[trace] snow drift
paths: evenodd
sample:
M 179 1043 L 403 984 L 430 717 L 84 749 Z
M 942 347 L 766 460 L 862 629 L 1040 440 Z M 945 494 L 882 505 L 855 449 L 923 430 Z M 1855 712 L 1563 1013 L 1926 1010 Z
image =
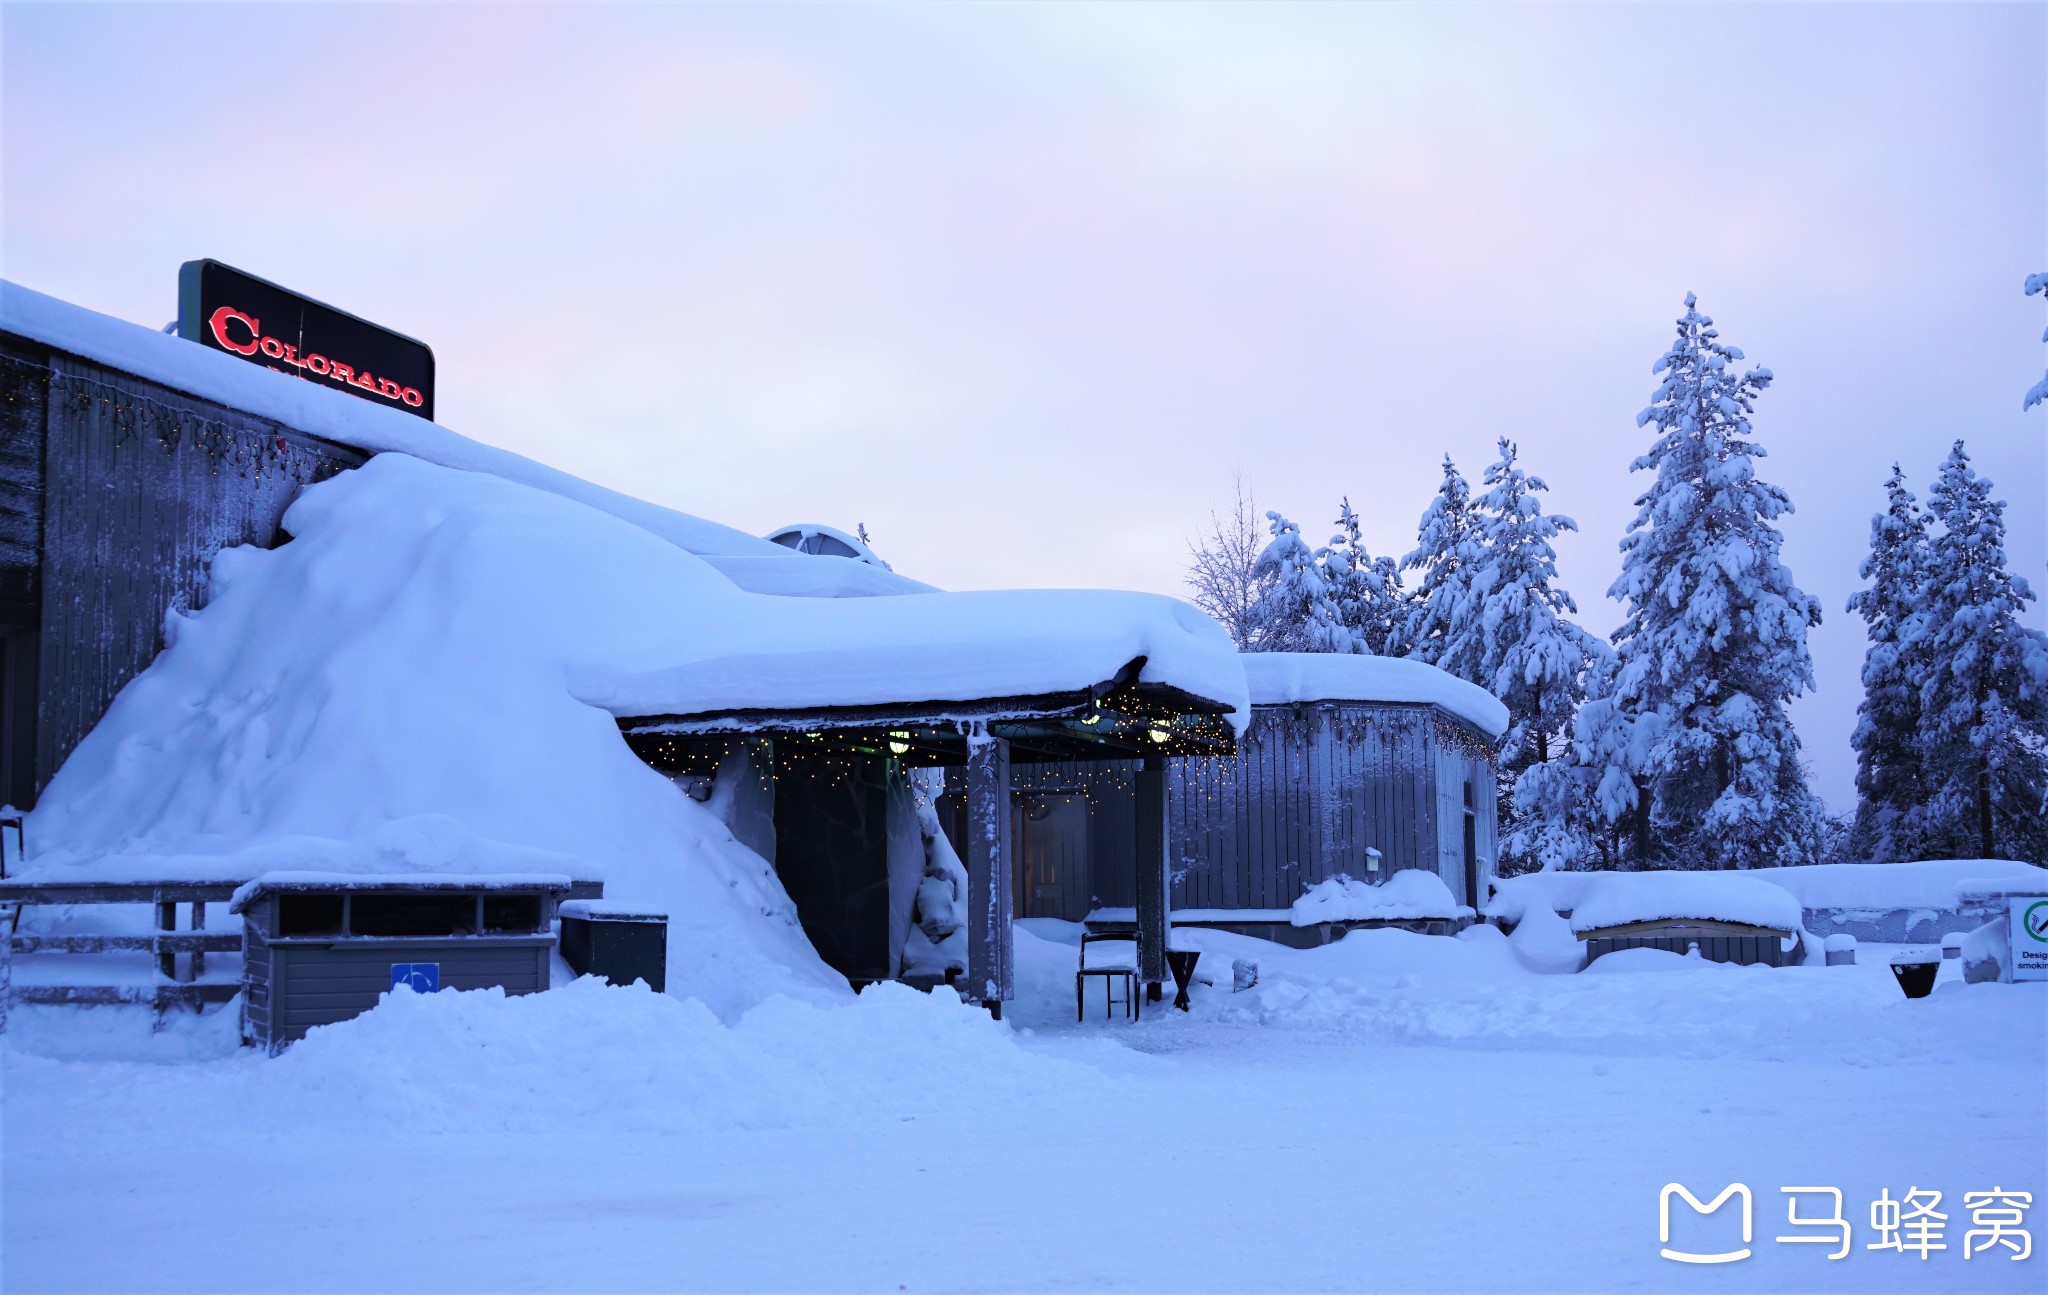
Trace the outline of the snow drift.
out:
M 1656 873 L 1542 872 L 1497 880 L 1493 899 L 1483 909 L 1488 917 L 1510 923 L 1522 920 L 1525 913 L 1539 906 L 1555 913 L 1574 913 L 1584 903 L 1590 887 L 1611 880 L 1620 888 L 1632 885 L 1631 878 L 1673 876 L 1746 879 L 1771 885 L 1789 893 L 1802 909 L 1872 912 L 1899 910 L 1952 910 L 1986 895 L 2021 892 L 2037 887 L 2048 894 L 2048 869 L 2006 860 L 1933 860 L 1892 863 L 1823 864 L 1747 870 L 1739 873 Z
M 128 685 L 55 777 L 31 819 L 37 876 L 247 878 L 271 870 L 553 873 L 605 879 L 608 893 L 671 915 L 669 980 L 727 1015 L 770 993 L 845 993 L 844 983 L 814 955 L 772 870 L 713 817 L 628 750 L 612 716 L 573 695 L 568 676 L 609 662 L 631 668 L 661 664 L 716 600 L 750 598 L 677 545 L 579 503 L 497 479 L 388 454 L 304 492 L 284 518 L 294 540 L 274 550 L 231 548 L 215 556 L 204 610 L 168 618 L 166 651 Z
M 205 608 L 168 619 L 165 651 L 129 685 L 52 781 L 30 826 L 36 876 L 244 879 L 269 871 L 559 874 L 605 881 L 607 898 L 670 914 L 670 985 L 726 1015 L 774 993 L 845 989 L 808 946 L 773 869 L 624 744 L 616 714 L 1002 695 L 1088 686 L 1144 656 L 1144 674 L 1244 709 L 1242 674 L 1221 627 L 1171 598 L 1092 591 L 825 599 L 752 595 L 671 541 L 560 495 L 391 453 L 306 490 L 284 516 L 292 540 L 276 549 L 228 548 L 213 559 Z
M 1794 895 L 1804 908 L 1879 911 L 1895 909 L 1953 909 L 1968 899 L 1987 893 L 2040 888 L 2048 894 L 2048 870 L 2026 863 L 2004 860 L 1927 860 L 1914 862 L 1825 864 L 1754 870 L 1748 875 L 1781 886 Z
M 1448 919 L 1473 916 L 1473 909 L 1460 905 L 1438 874 L 1423 868 L 1400 869 L 1377 884 L 1340 875 L 1312 885 L 1292 904 L 1289 921 L 1293 926 L 1309 926 L 1327 922 L 1385 920 Z

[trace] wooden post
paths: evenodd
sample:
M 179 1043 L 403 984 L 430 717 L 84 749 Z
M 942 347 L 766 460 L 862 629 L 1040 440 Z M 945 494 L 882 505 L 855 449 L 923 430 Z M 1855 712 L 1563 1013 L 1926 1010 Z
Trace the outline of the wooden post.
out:
M 968 970 L 965 997 L 985 1004 L 999 1020 L 1003 1002 L 1014 997 L 1013 904 L 1010 775 L 1010 752 L 1007 740 L 991 736 L 979 724 L 967 738 L 966 799 L 966 861 L 969 877 L 968 912 Z
M 1162 986 L 1168 974 L 1166 954 L 1170 920 L 1169 915 L 1167 779 L 1165 757 L 1147 755 L 1135 777 L 1135 837 L 1136 911 L 1140 958 L 1140 975 L 1147 983 L 1147 1000 L 1156 1002 L 1162 999 Z
M 8 1012 L 12 996 L 13 929 L 11 923 L 6 927 L 0 929 L 0 1036 L 6 1033 Z
M 202 899 L 194 899 L 191 903 L 191 930 L 196 933 L 204 931 L 206 925 L 206 901 Z M 203 976 L 205 953 L 196 947 L 190 955 L 190 980 L 197 981 Z
M 175 931 L 176 903 L 158 898 L 155 903 L 157 919 L 156 924 L 159 932 L 169 933 Z M 166 979 L 175 979 L 175 952 L 159 946 L 158 965 L 161 975 Z

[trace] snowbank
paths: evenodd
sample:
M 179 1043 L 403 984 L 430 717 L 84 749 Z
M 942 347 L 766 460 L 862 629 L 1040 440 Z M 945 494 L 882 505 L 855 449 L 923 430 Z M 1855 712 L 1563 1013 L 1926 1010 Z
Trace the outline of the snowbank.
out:
M 1401 658 L 1356 654 L 1312 653 L 1245 653 L 1241 658 L 1253 705 L 1270 705 L 1325 701 L 1392 702 L 1433 704 L 1468 722 L 1497 741 L 1506 731 L 1510 720 L 1504 704 L 1483 689 L 1422 662 Z
M 1585 872 L 1539 872 L 1497 879 L 1493 883 L 1493 895 L 1482 909 L 1488 918 L 1509 924 L 1522 922 L 1528 913 L 1537 911 L 1561 914 L 1573 911 L 1585 889 L 1595 877 L 1609 874 Z
M 1665 872 L 1589 874 L 1591 879 L 1573 907 L 1571 926 L 1577 933 L 1618 925 L 1671 918 L 1688 918 L 1740 923 L 1789 931 L 1803 930 L 1803 913 L 1797 900 L 1785 889 L 1741 872 Z
M 738 530 L 611 491 L 515 454 L 471 440 L 434 423 L 141 326 L 94 312 L 0 279 L 0 328 L 164 385 L 280 422 L 302 432 L 373 453 L 398 452 L 449 468 L 485 473 L 568 498 L 627 521 L 693 554 L 733 559 L 725 573 L 739 585 L 772 593 L 829 591 L 832 596 L 879 595 L 927 591 L 929 587 L 863 563 L 841 562 L 822 572 L 811 559 Z
M 1754 870 L 1747 875 L 1779 885 L 1793 894 L 1804 908 L 1878 912 L 1896 909 L 1952 909 L 1972 896 L 2012 888 L 2035 887 L 2048 894 L 2048 869 L 2009 860 L 1933 860 L 1891 863 L 1829 864 Z
M 611 715 L 573 695 L 570 676 L 610 664 L 642 669 L 663 660 L 715 603 L 753 600 L 675 544 L 571 500 L 490 477 L 387 454 L 305 491 L 285 516 L 294 540 L 274 550 L 228 549 L 215 557 L 205 609 L 168 621 L 168 648 L 126 688 L 53 779 L 32 819 L 30 875 L 78 879 L 246 878 L 273 871 L 559 874 L 605 880 L 608 897 L 670 913 L 668 984 L 728 1016 L 772 993 L 844 995 L 845 983 L 814 955 L 774 872 L 711 814 L 630 753 Z
M 1509 941 L 1517 958 L 1526 969 L 1539 974 L 1567 974 L 1577 972 L 1584 964 L 1586 949 L 1584 942 L 1578 940 L 1565 920 L 1549 909 L 1537 905 L 1529 909 L 1516 923 Z
M 1372 884 L 1341 875 L 1310 886 L 1288 911 L 1290 924 L 1300 927 L 1332 922 L 1382 920 L 1449 919 L 1473 916 L 1473 909 L 1459 905 L 1439 875 L 1425 869 L 1399 869 L 1381 883 Z
M 237 1127 L 284 1139 L 299 1129 L 407 1140 L 454 1134 L 589 1134 L 637 1139 L 662 1134 L 843 1126 L 918 1118 L 965 1095 L 994 1115 L 1021 1113 L 1052 1091 L 1078 1091 L 1099 1100 L 1129 1100 L 1113 1081 L 1085 1065 L 1032 1055 L 1019 1047 L 1013 1031 L 955 997 L 885 983 L 832 1004 L 773 998 L 723 1024 L 704 1004 L 584 976 L 543 994 L 507 996 L 500 990 L 389 993 L 370 1013 L 313 1031 L 274 1060 L 240 1052 L 201 1066 L 68 1068 L 72 1088 L 91 1074 L 129 1109 L 146 1087 L 151 1121 L 176 1111 L 203 1127 Z M 9 1058 L 13 1079 L 57 1065 L 16 1052 Z
M 1733 874 L 1615 874 L 1592 872 L 1535 873 L 1496 881 L 1494 898 L 1484 907 L 1487 916 L 1507 922 L 1519 921 L 1531 906 L 1562 913 L 1578 910 L 1587 888 L 1601 878 L 1664 875 L 1744 877 L 1773 885 L 1789 893 L 1802 909 L 1876 914 L 1900 910 L 1951 911 L 1988 896 L 2037 887 L 2048 894 L 2048 869 L 2006 860 L 1939 860 L 1880 864 L 1829 864 L 1752 870 Z

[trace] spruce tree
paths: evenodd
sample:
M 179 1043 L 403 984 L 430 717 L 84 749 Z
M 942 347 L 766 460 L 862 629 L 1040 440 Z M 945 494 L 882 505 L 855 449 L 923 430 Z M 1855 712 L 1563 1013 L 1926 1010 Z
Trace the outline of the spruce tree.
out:
M 1340 620 L 1324 570 L 1325 551 L 1311 549 L 1303 539 L 1298 525 L 1276 512 L 1267 512 L 1272 538 L 1258 559 L 1255 571 L 1263 586 L 1251 617 L 1256 631 L 1252 649 L 1263 651 L 1323 652 L 1355 652 L 1356 637 Z
M 1907 827 L 1922 851 L 1935 857 L 2000 857 L 2048 862 L 2048 834 L 2041 813 L 2048 777 L 2048 637 L 2021 624 L 2020 617 L 2033 595 L 2025 581 L 2006 570 L 2004 503 L 1991 497 L 1991 482 L 1977 475 L 1958 439 L 1929 494 L 1928 508 L 1937 526 L 1928 546 L 1924 671 L 1919 690 L 1921 740 L 1926 752 L 1922 805 L 1906 816 Z
M 1578 611 L 1570 593 L 1556 587 L 1556 554 L 1551 542 L 1560 533 L 1579 529 L 1572 517 L 1543 513 L 1539 495 L 1547 490 L 1546 482 L 1519 467 L 1516 446 L 1504 437 L 1498 441 L 1500 457 L 1484 474 L 1483 483 L 1492 488 L 1474 505 L 1472 557 L 1465 579 L 1475 617 L 1453 627 L 1447 655 L 1474 663 L 1474 680 L 1498 697 L 1508 708 L 1512 724 L 1502 752 L 1503 766 L 1516 771 L 1551 757 L 1553 744 L 1562 741 L 1584 696 L 1587 670 L 1612 655 L 1604 643 L 1565 617 Z
M 1773 377 L 1767 369 L 1736 370 L 1743 352 L 1724 342 L 1688 293 L 1674 343 L 1652 370 L 1663 379 L 1637 422 L 1656 431 L 1651 447 L 1630 468 L 1655 474 L 1622 541 L 1623 571 L 1608 592 L 1627 606 L 1626 620 L 1614 635 L 1620 657 L 1614 697 L 1640 748 L 1634 852 L 1643 861 L 1726 868 L 1811 862 L 1820 808 L 1807 787 L 1787 704 L 1814 683 L 1806 632 L 1821 620 L 1818 603 L 1798 588 L 1780 558 L 1783 537 L 1773 522 L 1793 509 L 1784 490 L 1757 479 L 1753 462 L 1765 452 L 1752 438 L 1753 403 Z
M 1903 832 L 1904 819 L 1924 798 L 1919 695 L 1927 664 L 1925 600 L 1930 566 L 1928 522 L 1896 462 L 1886 483 L 1887 508 L 1872 519 L 1869 553 L 1859 570 L 1870 586 L 1850 596 L 1846 609 L 1865 619 L 1868 645 L 1861 675 L 1865 692 L 1851 744 L 1856 753 L 1858 802 L 1848 848 L 1853 858 L 1874 860 L 1918 857 L 1920 847 Z
M 1419 521 L 1417 547 L 1401 560 L 1400 570 L 1420 572 L 1418 587 L 1410 599 L 1395 641 L 1397 652 L 1468 677 L 1457 668 L 1465 663 L 1445 658 L 1447 649 L 1461 641 L 1462 630 L 1474 610 L 1467 598 L 1464 572 L 1472 553 L 1472 520 L 1469 486 L 1446 453 L 1439 490 Z
M 1471 539 L 1463 581 L 1470 615 L 1450 620 L 1440 658 L 1447 668 L 1494 693 L 1507 707 L 1511 723 L 1497 760 L 1502 784 L 1503 861 L 1511 871 L 1526 870 L 1535 860 L 1516 857 L 1524 841 L 1515 786 L 1521 776 L 1563 752 L 1576 711 L 1586 695 L 1586 673 L 1612 656 L 1605 644 L 1566 618 L 1578 609 L 1568 592 L 1554 587 L 1557 557 L 1551 542 L 1559 533 L 1578 529 L 1571 517 L 1544 514 L 1539 496 L 1548 486 L 1519 467 L 1515 444 L 1501 437 L 1498 460 L 1487 468 L 1482 480 L 1490 489 L 1471 508 Z M 1547 846 L 1539 854 L 1555 855 Z
M 1341 499 L 1336 531 L 1324 553 L 1323 564 L 1339 621 L 1352 632 L 1357 644 L 1353 650 L 1376 655 L 1385 655 L 1405 609 L 1397 566 L 1389 556 L 1372 557 L 1363 540 L 1361 522 L 1346 498 Z
M 1634 813 L 1638 799 L 1639 736 L 1653 726 L 1639 728 L 1618 708 L 1611 694 L 1613 658 L 1597 661 L 1588 673 L 1588 697 L 1575 716 L 1568 748 L 1546 762 L 1531 765 L 1514 783 L 1513 812 L 1501 834 L 1504 872 L 1616 868 L 1623 855 L 1623 829 Z

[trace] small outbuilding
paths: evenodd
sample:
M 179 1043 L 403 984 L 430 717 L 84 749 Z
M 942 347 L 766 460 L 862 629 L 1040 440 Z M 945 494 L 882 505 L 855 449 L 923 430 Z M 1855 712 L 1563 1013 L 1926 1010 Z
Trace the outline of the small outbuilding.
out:
M 557 902 L 573 888 L 567 876 L 511 875 L 486 877 L 275 872 L 257 878 L 236 890 L 229 909 L 244 921 L 243 1035 L 246 1041 L 276 1052 L 314 1027 L 349 1019 L 373 1008 L 384 994 L 402 986 L 417 990 L 501 988 L 511 995 L 548 989 Z
M 1785 966 L 1800 962 L 1802 915 L 1797 899 L 1779 885 L 1740 873 L 1666 871 L 1600 874 L 1588 880 L 1572 911 L 1571 929 L 1586 948 L 1586 965 L 1609 953 L 1636 948 L 1651 948 L 1684 955 L 1696 947 L 1704 960 L 1741 965 Z
M 1399 925 L 1446 931 L 1470 921 L 1494 874 L 1497 787 L 1493 752 L 1509 721 L 1504 705 L 1483 690 L 1419 661 L 1366 655 L 1242 653 L 1251 706 L 1251 719 L 1234 750 L 1176 761 L 1168 775 L 1173 921 L 1226 928 L 1294 943 L 1315 943 L 1351 925 Z M 1019 916 L 1117 920 L 1136 902 L 1127 887 L 1134 767 L 1130 761 L 1066 760 L 1020 769 L 1013 783 Z M 1435 904 L 1376 904 L 1383 882 L 1410 869 L 1431 872 L 1442 885 L 1413 892 L 1442 897 Z M 963 816 L 958 783 L 948 783 L 949 824 Z

